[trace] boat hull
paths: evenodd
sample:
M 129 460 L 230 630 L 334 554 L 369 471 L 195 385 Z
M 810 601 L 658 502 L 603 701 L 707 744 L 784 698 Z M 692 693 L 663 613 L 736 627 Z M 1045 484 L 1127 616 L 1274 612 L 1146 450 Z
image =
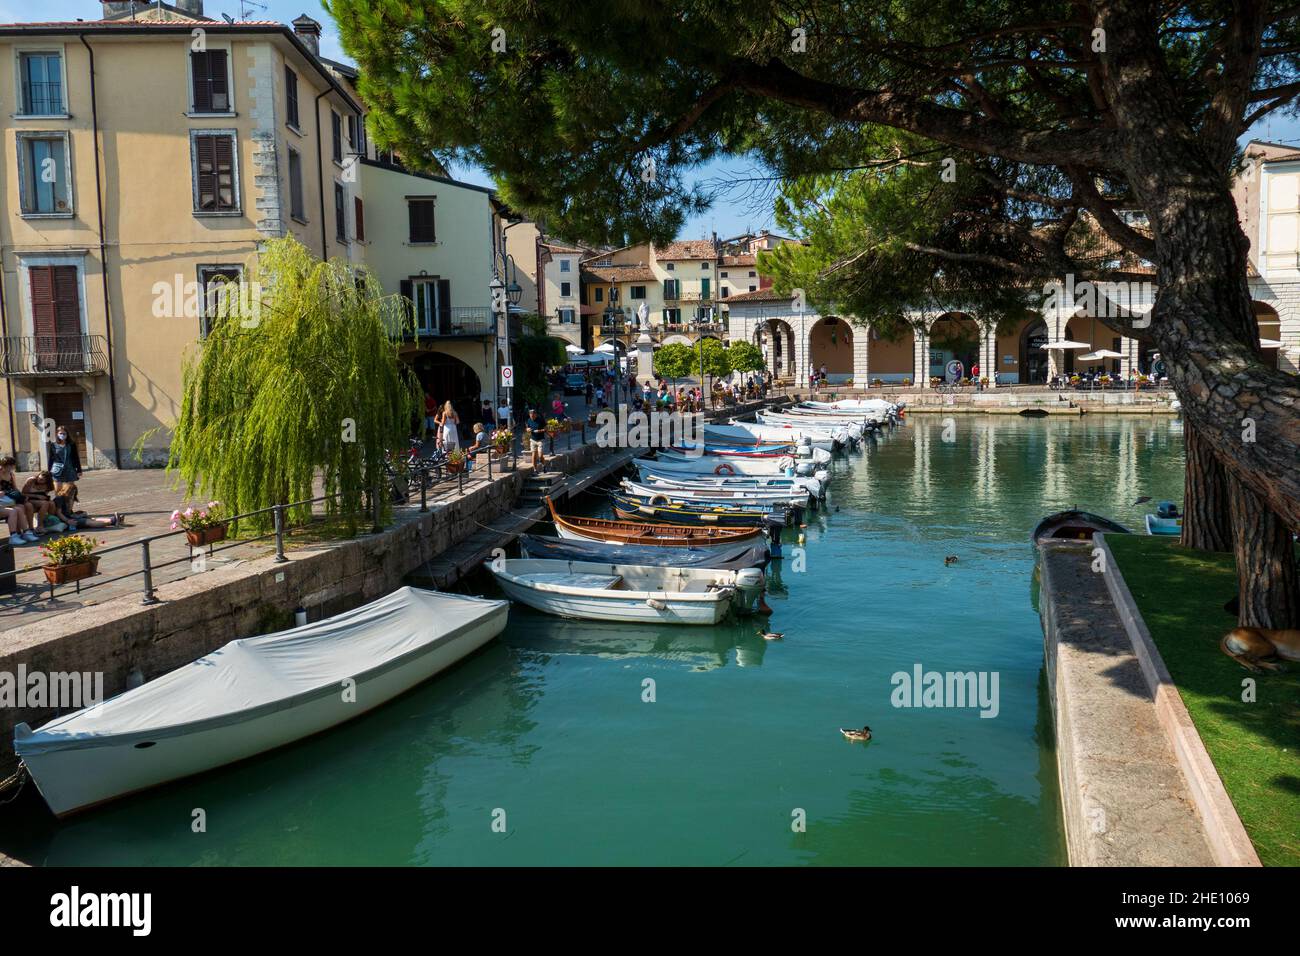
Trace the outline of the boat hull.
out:
M 1050 540 L 1091 540 L 1096 532 L 1111 533 L 1131 533 L 1129 529 L 1103 516 L 1076 510 L 1069 510 L 1050 515 L 1041 520 L 1032 534 L 1032 541 L 1039 542 Z
M 249 715 L 231 715 L 231 720 L 169 736 L 165 729 L 141 739 L 139 734 L 88 742 L 85 747 L 21 755 L 21 740 L 15 743 L 36 786 L 56 816 L 63 817 L 135 793 L 222 767 L 313 736 L 380 706 L 448 668 L 498 636 L 506 625 L 509 605 L 501 604 L 491 614 L 429 642 L 417 652 L 355 677 L 355 696 L 347 701 L 341 685 L 326 686 L 314 695 Z
M 586 620 L 707 626 L 720 623 L 725 617 L 730 606 L 729 601 L 703 603 L 677 600 L 666 594 L 657 598 L 662 607 L 650 606 L 643 597 L 623 599 L 582 595 L 558 595 L 518 584 L 497 575 L 498 583 L 504 593 L 511 599 L 540 611 L 562 617 Z
M 1148 513 L 1145 517 L 1145 523 L 1147 534 L 1155 536 L 1180 536 L 1182 532 L 1182 518 L 1163 518 Z

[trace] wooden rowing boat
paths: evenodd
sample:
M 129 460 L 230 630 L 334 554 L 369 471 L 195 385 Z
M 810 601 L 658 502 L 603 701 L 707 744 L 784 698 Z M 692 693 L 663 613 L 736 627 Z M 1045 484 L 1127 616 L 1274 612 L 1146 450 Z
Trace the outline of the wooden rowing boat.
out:
M 662 547 L 709 547 L 761 542 L 763 533 L 761 528 L 733 528 L 585 517 L 558 515 L 550 498 L 545 498 L 545 502 L 560 537 L 565 538 Z

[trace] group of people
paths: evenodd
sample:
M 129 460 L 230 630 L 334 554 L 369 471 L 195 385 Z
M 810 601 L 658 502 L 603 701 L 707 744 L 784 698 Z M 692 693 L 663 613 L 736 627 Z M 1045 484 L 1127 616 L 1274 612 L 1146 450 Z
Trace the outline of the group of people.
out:
M 125 516 L 119 512 L 107 517 L 93 517 L 79 508 L 77 483 L 81 478 L 82 468 L 77 447 L 64 427 L 58 427 L 54 439 L 47 447 L 48 466 L 29 477 L 19 487 L 16 458 L 10 456 L 0 457 L 0 515 L 8 525 L 10 546 L 16 547 L 37 543 L 46 535 L 94 527 L 115 527 L 123 524 Z
M 449 399 L 440 406 L 430 393 L 425 394 L 424 439 L 435 439 L 435 448 L 445 455 L 460 449 L 466 456 L 467 471 L 472 469 L 478 453 L 487 450 L 498 432 L 509 431 L 511 423 L 511 408 L 503 399 L 499 407 L 495 408 L 490 400 L 484 399 L 479 410 L 479 420 L 472 423 L 470 434 L 472 441 L 464 445 L 461 438 L 462 419 Z

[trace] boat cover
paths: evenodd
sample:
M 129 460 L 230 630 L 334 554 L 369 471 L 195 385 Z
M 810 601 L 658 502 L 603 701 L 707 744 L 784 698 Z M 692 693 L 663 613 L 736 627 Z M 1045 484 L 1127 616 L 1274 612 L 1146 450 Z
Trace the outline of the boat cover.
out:
M 692 548 L 609 544 L 601 542 L 552 538 L 534 535 L 523 535 L 520 540 L 525 555 L 531 558 L 602 562 L 643 566 L 694 567 L 730 570 L 765 566 L 768 560 L 768 549 L 762 544 L 739 544 L 729 547 Z
M 341 684 L 422 649 L 509 606 L 507 602 L 405 587 L 352 611 L 281 632 L 233 641 L 208 655 L 98 705 L 58 718 L 28 735 L 14 738 L 18 756 L 77 748 L 105 738 L 136 734 L 173 736 L 201 724 L 213 726 L 245 719 L 258 708 L 286 708 L 295 698 Z

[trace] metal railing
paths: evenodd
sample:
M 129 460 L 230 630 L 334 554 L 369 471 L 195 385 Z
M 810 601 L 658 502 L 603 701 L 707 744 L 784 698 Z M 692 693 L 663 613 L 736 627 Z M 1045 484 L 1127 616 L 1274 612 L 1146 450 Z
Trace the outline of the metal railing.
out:
M 439 310 L 422 322 L 418 321 L 414 315 L 405 316 L 395 336 L 411 342 L 420 338 L 475 337 L 495 335 L 496 330 L 496 319 L 489 307 L 451 307 Z
M 58 115 L 64 113 L 61 82 L 38 82 L 22 81 L 22 97 L 23 115 Z
M 12 336 L 0 339 L 0 374 L 5 377 L 51 375 L 102 374 L 108 372 L 106 337 L 99 335 L 57 335 Z

